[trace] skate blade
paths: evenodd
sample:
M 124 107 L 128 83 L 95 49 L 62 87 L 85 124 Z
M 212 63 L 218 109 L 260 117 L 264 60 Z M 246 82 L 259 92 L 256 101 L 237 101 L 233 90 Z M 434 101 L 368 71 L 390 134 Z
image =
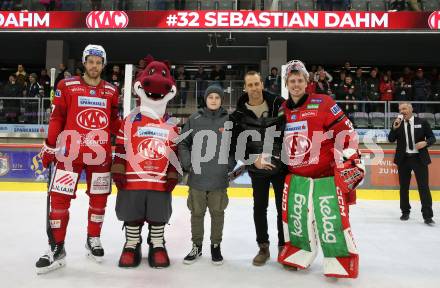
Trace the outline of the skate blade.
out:
M 61 259 L 54 262 L 49 266 L 46 267 L 36 268 L 36 272 L 38 275 L 45 274 L 50 272 L 61 268 L 65 266 L 66 264 L 66 263 L 65 259 Z
M 103 257 L 93 255 L 92 253 L 88 251 L 86 256 L 90 259 L 97 263 L 102 263 L 103 259 Z

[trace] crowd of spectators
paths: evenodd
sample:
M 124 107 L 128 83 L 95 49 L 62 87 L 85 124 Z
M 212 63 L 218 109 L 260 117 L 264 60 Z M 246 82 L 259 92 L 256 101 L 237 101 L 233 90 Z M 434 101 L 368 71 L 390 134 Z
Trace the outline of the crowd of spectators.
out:
M 351 103 L 347 102 L 342 105 L 345 112 L 350 113 L 359 111 L 364 112 L 384 112 L 384 104 L 379 104 L 374 105 L 367 103 L 357 102 L 360 101 L 440 101 L 440 76 L 437 68 L 433 68 L 429 71 L 424 71 L 423 68 L 417 68 L 413 70 L 409 67 L 404 67 L 402 71 L 394 71 L 385 68 L 373 67 L 366 70 L 361 67 L 352 67 L 348 61 L 342 69 L 336 69 L 332 72 L 334 77 L 320 66 L 311 66 L 311 81 L 307 91 L 310 93 L 323 93 L 329 95 L 338 101 L 356 101 L 356 103 Z M 440 105 L 433 105 L 429 106 L 420 103 L 415 105 L 416 112 L 440 112 Z
M 401 68 L 357 67 L 347 61 L 343 66 L 326 69 L 320 65 L 313 65 L 309 66 L 310 76 L 307 92 L 326 94 L 330 96 L 341 103 L 341 108 L 348 114 L 355 112 L 384 112 L 384 103 L 373 103 L 370 101 L 417 101 L 422 103 L 414 104 L 415 112 L 425 112 L 440 113 L 440 105 L 426 105 L 422 102 L 430 101 L 440 102 L 440 75 L 437 68 L 422 68 L 416 67 L 412 69 L 408 67 Z M 24 64 L 18 64 L 15 72 L 9 75 L 7 79 L 0 79 L 0 123 L 36 123 L 37 101 L 32 99 L 47 99 L 50 95 L 50 78 L 46 69 L 42 69 L 38 72 L 27 73 Z M 242 74 L 229 75 L 225 66 L 218 65 L 189 67 L 181 65 L 171 66 L 176 83 L 179 92 L 172 104 L 178 107 L 186 107 L 189 96 L 191 100 L 188 107 L 194 107 L 195 103 L 203 103 L 203 92 L 209 84 L 216 82 L 226 90 L 230 88 L 229 79 L 234 81 L 239 89 Z M 123 91 L 124 73 L 121 64 L 109 65 L 104 74 L 104 78 L 118 88 L 121 95 Z M 272 67 L 269 74 L 264 80 L 265 89 L 276 94 L 281 94 L 282 81 L 278 67 Z M 70 69 L 64 64 L 60 64 L 57 70 L 55 85 L 62 79 L 82 75 L 83 71 L 80 66 Z M 146 67 L 145 59 L 140 59 L 135 68 L 135 75 Z M 50 107 L 49 100 L 43 101 L 44 110 Z M 122 96 L 120 100 L 122 106 Z
M 44 110 L 48 109 L 50 105 L 49 99 L 50 95 L 50 79 L 48 71 L 45 69 L 28 74 L 23 64 L 17 64 L 17 70 L 3 79 L 0 79 L 0 123 L 37 123 L 38 100 L 42 101 Z M 176 81 L 176 85 L 179 91 L 173 104 L 180 107 L 185 107 L 188 95 L 197 97 L 197 103 L 203 103 L 203 95 L 204 91 L 209 84 L 216 81 L 221 86 L 225 86 L 223 82 L 226 78 L 226 73 L 223 65 L 214 65 L 210 67 L 203 66 L 199 66 L 197 71 L 188 71 L 184 65 L 173 66 L 171 70 Z M 121 96 L 120 103 L 122 107 L 122 98 L 124 79 L 124 70 L 117 64 L 107 66 L 102 77 L 119 89 Z M 60 80 L 74 76 L 81 76 L 83 72 L 80 63 L 75 67 L 69 69 L 66 64 L 61 63 L 57 68 L 56 74 L 55 87 Z M 134 77 L 145 68 L 146 64 L 145 59 L 140 59 L 135 67 Z

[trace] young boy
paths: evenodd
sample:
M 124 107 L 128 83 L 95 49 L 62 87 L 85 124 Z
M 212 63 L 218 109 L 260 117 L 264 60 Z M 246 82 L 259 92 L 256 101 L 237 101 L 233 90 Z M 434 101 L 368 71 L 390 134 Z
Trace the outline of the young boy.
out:
M 189 136 L 178 145 L 179 157 L 183 170 L 189 173 L 188 183 L 189 187 L 189 193 L 187 204 L 191 212 L 192 250 L 184 259 L 184 264 L 193 264 L 202 254 L 202 246 L 204 230 L 204 216 L 208 207 L 211 218 L 211 252 L 213 264 L 221 265 L 223 261 L 220 246 L 224 222 L 224 211 L 228 204 L 228 197 L 226 191 L 229 183 L 228 174 L 234 167 L 235 161 L 227 156 L 229 151 L 224 147 L 229 147 L 229 143 L 222 136 L 225 129 L 225 123 L 228 119 L 228 112 L 221 106 L 224 95 L 222 88 L 216 85 L 211 85 L 205 90 L 204 99 L 206 106 L 190 116 L 183 128 L 182 133 L 192 130 Z M 207 134 L 209 139 L 205 141 Z M 209 161 L 203 160 L 209 158 Z

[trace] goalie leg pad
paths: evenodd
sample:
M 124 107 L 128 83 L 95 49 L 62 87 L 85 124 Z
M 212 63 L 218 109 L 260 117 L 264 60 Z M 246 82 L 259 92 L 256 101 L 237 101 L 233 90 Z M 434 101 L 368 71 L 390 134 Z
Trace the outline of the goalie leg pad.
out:
M 358 263 L 359 259 L 356 247 L 352 235 L 348 215 L 348 206 L 346 202 L 346 196 L 339 187 L 335 187 L 335 183 L 333 177 L 328 177 L 315 180 L 314 200 L 315 214 L 317 221 L 317 230 L 324 256 L 324 274 L 329 277 L 344 278 L 356 278 L 358 274 Z
M 317 253 L 317 243 L 315 231 L 315 223 L 313 208 L 313 179 L 301 177 L 300 176 L 288 175 L 286 178 L 283 193 L 282 214 L 285 239 L 286 243 L 279 254 L 278 261 L 283 264 L 296 267 L 302 269 L 308 268 L 316 257 Z

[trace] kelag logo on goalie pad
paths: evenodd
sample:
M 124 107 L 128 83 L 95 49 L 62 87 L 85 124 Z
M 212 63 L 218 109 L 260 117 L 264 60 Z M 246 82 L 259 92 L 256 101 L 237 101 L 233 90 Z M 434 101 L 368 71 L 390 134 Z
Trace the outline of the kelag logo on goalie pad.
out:
M 296 177 L 292 177 L 289 184 L 288 203 L 287 207 L 288 211 L 288 230 L 291 244 L 294 246 L 310 252 L 312 251 L 310 243 L 311 240 L 309 236 L 310 233 L 308 227 L 308 211 L 310 192 L 310 181 L 306 178 Z

